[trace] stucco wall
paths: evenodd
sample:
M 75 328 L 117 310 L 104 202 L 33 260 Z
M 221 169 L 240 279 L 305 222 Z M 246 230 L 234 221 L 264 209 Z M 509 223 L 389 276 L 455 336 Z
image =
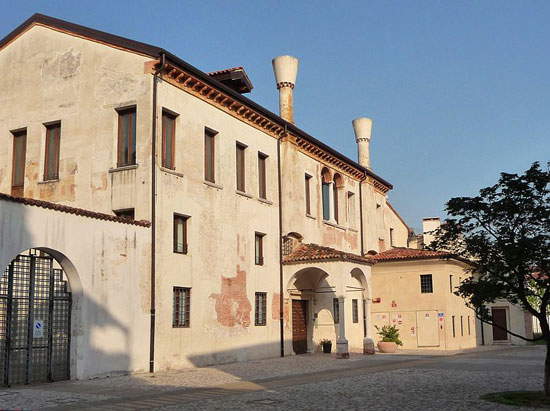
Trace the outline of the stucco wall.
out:
M 76 378 L 130 371 L 146 371 L 148 366 L 149 294 L 150 290 L 149 273 L 150 260 L 148 243 L 149 229 L 144 227 L 100 220 L 0 200 L 0 265 L 2 272 L 16 255 L 30 248 L 39 248 L 55 257 L 67 274 L 73 298 L 71 353 L 71 377 Z
M 451 293 L 467 274 L 462 264 L 457 262 L 440 260 L 421 260 L 419 261 L 393 262 L 377 263 L 373 268 L 372 282 L 373 286 L 373 299 L 380 298 L 380 303 L 372 303 L 372 326 L 376 325 L 381 326 L 386 324 L 397 325 L 400 331 L 405 348 L 455 349 L 468 348 L 476 345 L 475 317 L 473 311 L 466 306 L 463 299 Z M 419 346 L 419 327 L 430 327 L 437 322 L 437 344 L 420 344 L 426 347 Z M 433 288 L 433 293 L 421 293 L 420 282 L 420 274 L 432 274 Z M 453 335 L 452 319 L 454 315 L 455 321 L 455 330 Z M 432 322 L 434 314 L 438 319 Z

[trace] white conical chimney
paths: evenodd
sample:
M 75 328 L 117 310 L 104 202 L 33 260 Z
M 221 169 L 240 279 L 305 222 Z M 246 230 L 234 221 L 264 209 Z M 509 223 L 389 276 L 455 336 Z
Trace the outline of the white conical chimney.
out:
M 372 120 L 368 118 L 364 117 L 360 117 L 353 120 L 352 122 L 358 147 L 358 160 L 359 164 L 366 168 L 371 169 L 369 146 L 371 137 L 372 124 Z
M 294 123 L 293 102 L 293 91 L 296 81 L 299 60 L 295 57 L 286 55 L 274 58 L 272 62 L 277 88 L 279 91 L 279 102 L 280 116 L 288 122 Z

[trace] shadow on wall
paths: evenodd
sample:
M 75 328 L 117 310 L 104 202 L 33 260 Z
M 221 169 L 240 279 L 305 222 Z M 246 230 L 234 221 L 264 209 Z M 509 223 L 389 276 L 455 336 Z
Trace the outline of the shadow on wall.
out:
M 48 340 L 48 319 L 52 319 L 53 332 L 59 339 L 58 343 L 53 345 L 54 361 L 61 368 L 63 359 L 68 357 L 63 352 L 63 340 L 67 339 L 70 352 L 68 362 L 71 379 L 79 379 L 94 375 L 126 373 L 132 368 L 128 348 L 132 342 L 128 328 L 113 315 L 105 301 L 96 301 L 88 296 L 89 290 L 83 289 L 79 273 L 70 256 L 51 248 L 45 247 L 40 238 L 50 239 L 60 235 L 56 230 L 55 224 L 37 224 L 32 228 L 33 220 L 38 216 L 29 211 L 30 207 L 1 201 L 0 208 L 0 252 L 1 282 L 7 286 L 0 289 L 0 319 L 7 316 L 9 294 L 7 283 L 9 263 L 19 255 L 29 255 L 29 250 L 34 249 L 33 254 L 37 255 L 50 256 L 54 259 L 53 268 L 63 272 L 72 301 L 70 307 L 70 332 L 62 332 L 62 322 L 69 319 L 68 313 L 62 312 L 69 308 L 56 298 L 52 303 L 45 304 L 40 298 L 47 297 L 49 280 L 44 271 L 48 268 L 43 265 L 41 273 L 34 269 L 34 317 L 29 321 L 29 315 L 23 304 L 12 299 L 11 322 L 0 321 L 0 355 L 5 355 L 9 347 L 6 331 L 11 327 L 10 380 L 16 384 L 22 377 L 24 382 L 29 363 L 26 359 L 29 345 L 33 352 L 34 366 L 31 365 L 30 382 L 47 381 L 48 377 L 47 353 L 36 355 L 40 351 L 39 346 L 52 345 Z M 18 263 L 12 294 L 29 296 L 30 267 Z M 42 334 L 33 331 L 34 335 L 27 333 L 27 328 L 21 326 L 25 323 L 31 324 L 31 327 L 43 327 Z M 64 238 L 67 243 L 86 233 L 75 233 L 74 238 Z M 54 379 L 65 379 L 62 372 L 53 376 Z M 51 229 L 51 233 L 40 233 L 44 228 Z M 57 281 L 55 286 L 62 287 L 62 281 Z M 18 344 L 24 349 L 14 349 Z M 32 345 L 28 342 L 27 335 L 29 335 Z M 91 271 L 95 267 L 87 267 Z M 28 256 L 25 261 L 31 261 Z M 42 257 L 42 262 L 48 259 Z M 50 309 L 54 315 L 49 314 Z

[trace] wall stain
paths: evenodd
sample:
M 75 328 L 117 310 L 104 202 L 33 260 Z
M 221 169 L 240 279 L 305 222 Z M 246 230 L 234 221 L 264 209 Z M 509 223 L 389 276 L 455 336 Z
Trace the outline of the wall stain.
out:
M 236 277 L 227 277 L 221 276 L 221 293 L 217 294 L 211 294 L 209 297 L 215 300 L 215 309 L 217 316 L 217 321 L 222 325 L 228 327 L 233 327 L 239 325 L 244 328 L 250 326 L 250 315 L 252 307 L 247 297 L 246 290 L 246 271 L 240 269 L 240 265 L 236 265 Z

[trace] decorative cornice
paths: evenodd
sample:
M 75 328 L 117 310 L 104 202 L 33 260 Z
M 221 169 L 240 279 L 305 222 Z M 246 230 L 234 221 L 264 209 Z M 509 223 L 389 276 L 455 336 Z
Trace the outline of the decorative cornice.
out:
M 277 139 L 282 139 L 286 136 L 302 152 L 323 163 L 329 165 L 350 176 L 359 180 L 364 180 L 373 185 L 376 190 L 384 194 L 391 188 L 366 174 L 366 172 L 340 159 L 335 155 L 304 138 L 290 134 L 284 125 L 278 124 L 258 111 L 238 101 L 231 95 L 210 85 L 179 67 L 173 64 L 168 63 L 159 74 L 163 80 L 206 102 Z M 145 63 L 145 72 L 152 74 L 160 69 L 160 63 L 157 59 Z
M 286 87 L 293 89 L 294 89 L 295 85 L 294 83 L 288 82 L 281 82 L 276 84 L 277 89 L 283 88 Z

